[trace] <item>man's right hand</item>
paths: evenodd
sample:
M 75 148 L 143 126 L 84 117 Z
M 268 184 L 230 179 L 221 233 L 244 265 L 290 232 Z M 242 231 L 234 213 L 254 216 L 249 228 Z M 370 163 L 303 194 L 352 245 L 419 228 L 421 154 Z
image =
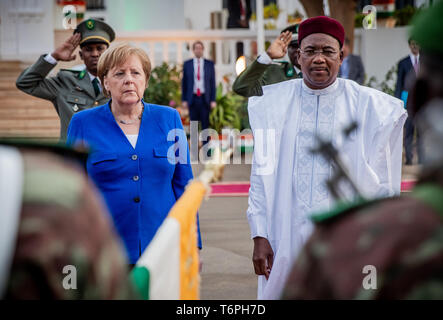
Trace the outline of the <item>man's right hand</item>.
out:
M 184 108 L 188 108 L 188 104 L 187 101 L 182 101 L 182 107 Z
M 272 60 L 273 59 L 279 59 L 285 56 L 288 46 L 292 39 L 292 32 L 288 31 L 285 32 L 280 34 L 273 42 L 269 47 L 266 52 Z
M 269 242 L 266 238 L 260 237 L 253 238 L 254 242 L 253 261 L 255 272 L 258 275 L 265 275 L 266 279 L 268 279 L 272 268 L 273 263 L 274 255 L 272 248 Z
M 75 33 L 70 37 L 60 46 L 52 53 L 51 54 L 52 57 L 58 61 L 70 61 L 75 60 L 76 56 L 77 55 L 73 55 L 73 53 L 75 49 L 79 44 L 81 40 L 81 36 L 80 33 Z

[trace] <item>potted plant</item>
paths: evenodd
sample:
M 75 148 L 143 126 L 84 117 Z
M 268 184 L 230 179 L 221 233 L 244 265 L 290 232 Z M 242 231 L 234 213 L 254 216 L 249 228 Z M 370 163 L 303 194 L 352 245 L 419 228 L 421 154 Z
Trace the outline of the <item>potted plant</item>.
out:
M 264 17 L 264 23 L 265 29 L 275 29 L 276 27 L 276 21 L 278 18 L 280 11 L 279 7 L 274 3 L 272 3 L 264 7 L 263 11 Z
M 303 20 L 304 16 L 297 10 L 292 14 L 288 14 L 287 20 L 287 24 L 289 25 L 298 24 Z
M 189 113 L 187 109 L 181 107 L 181 70 L 175 65 L 170 65 L 163 61 L 163 64 L 152 69 L 148 86 L 144 93 L 144 100 L 150 103 L 169 106 L 176 109 L 179 113 L 185 130 L 189 134 Z
M 215 129 L 220 135 L 223 128 L 231 128 L 241 130 L 241 120 L 239 115 L 239 111 L 242 105 L 244 98 L 232 92 L 233 91 L 223 94 L 223 86 L 221 82 L 217 87 L 216 94 L 216 107 L 211 111 L 210 116 L 210 124 L 211 128 Z

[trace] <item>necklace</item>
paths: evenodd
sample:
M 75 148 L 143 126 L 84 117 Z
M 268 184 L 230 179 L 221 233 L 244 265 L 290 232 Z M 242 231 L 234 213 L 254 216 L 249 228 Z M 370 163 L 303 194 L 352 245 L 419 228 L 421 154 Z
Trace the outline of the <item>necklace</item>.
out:
M 143 106 L 140 114 L 137 118 L 137 119 L 130 121 L 126 121 L 121 119 L 117 119 L 119 123 L 126 125 L 134 124 L 135 123 L 140 120 L 141 120 L 144 109 L 144 104 Z

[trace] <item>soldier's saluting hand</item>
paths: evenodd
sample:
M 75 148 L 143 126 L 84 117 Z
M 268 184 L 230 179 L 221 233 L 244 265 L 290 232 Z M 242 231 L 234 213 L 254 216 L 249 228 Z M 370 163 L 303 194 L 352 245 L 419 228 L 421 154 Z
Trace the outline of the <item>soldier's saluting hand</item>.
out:
M 74 51 L 80 43 L 81 39 L 81 34 L 79 33 L 75 33 L 71 36 L 60 46 L 51 54 L 53 58 L 57 60 L 58 61 L 70 61 L 75 60 L 76 56 L 74 53 Z

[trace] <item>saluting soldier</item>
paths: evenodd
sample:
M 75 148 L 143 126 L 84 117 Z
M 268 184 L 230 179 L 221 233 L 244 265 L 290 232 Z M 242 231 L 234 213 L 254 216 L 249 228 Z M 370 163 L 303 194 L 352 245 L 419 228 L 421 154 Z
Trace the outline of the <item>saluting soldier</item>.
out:
M 285 28 L 269 47 L 267 51 L 262 53 L 256 60 L 237 77 L 233 85 L 233 91 L 244 97 L 259 96 L 263 95 L 262 86 L 268 85 L 284 81 L 298 78 L 302 78 L 301 68 L 298 63 L 296 54 L 299 47 L 297 31 L 298 31 L 298 23 Z M 273 59 L 280 59 L 284 57 L 288 52 L 289 61 L 278 61 Z
M 49 100 L 53 103 L 60 119 L 61 127 L 60 136 L 61 140 L 65 140 L 69 123 L 74 113 L 96 106 L 105 104 L 109 100 L 103 93 L 100 81 L 97 75 L 97 64 L 101 55 L 115 38 L 115 33 L 109 25 L 99 20 L 89 19 L 79 24 L 72 35 L 59 47 L 53 52 L 42 56 L 19 76 L 16 82 L 17 88 L 33 96 Z M 86 68 L 82 70 L 61 69 L 55 77 L 45 78 L 59 61 L 71 61 L 75 59 L 74 50 L 80 45 L 79 55 L 84 62 Z

